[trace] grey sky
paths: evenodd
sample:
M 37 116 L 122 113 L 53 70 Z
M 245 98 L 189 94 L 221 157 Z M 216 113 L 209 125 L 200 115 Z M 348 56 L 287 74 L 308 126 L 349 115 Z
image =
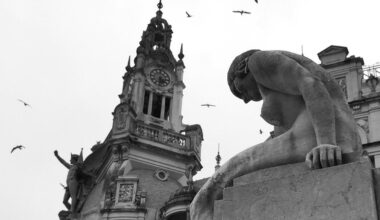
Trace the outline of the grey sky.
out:
M 123 74 L 129 55 L 133 58 L 142 33 L 157 10 L 157 0 L 142 1 L 122 0 L 103 1 L 97 0 L 0 0 L 0 95 L 2 106 L 0 113 L 1 154 L 0 159 L 3 170 L 0 186 L 2 201 L 1 209 L 2 219 L 22 220 L 27 219 L 58 220 L 57 213 L 64 208 L 62 201 L 64 191 L 59 183 L 65 183 L 67 171 L 52 155 L 56 148 L 62 157 L 69 161 L 70 152 L 78 153 L 83 146 L 85 156 L 89 155 L 91 146 L 99 140 L 104 140 L 111 127 L 112 121 L 111 113 L 119 101 L 118 96 L 121 92 Z M 182 42 L 184 46 L 185 64 L 184 80 L 185 85 L 182 116 L 185 124 L 201 124 L 205 140 L 202 147 L 202 161 L 204 168 L 195 179 L 211 175 L 215 165 L 215 159 L 218 143 L 221 147 L 222 162 L 244 149 L 266 139 L 271 129 L 260 117 L 260 103 L 245 104 L 230 93 L 226 80 L 226 72 L 234 57 L 244 51 L 255 48 L 265 50 L 279 49 L 300 53 L 302 44 L 305 55 L 319 63 L 317 53 L 331 45 L 347 46 L 351 55 L 362 56 L 368 65 L 379 61 L 378 11 L 380 4 L 379 0 L 261 0 L 258 5 L 252 0 L 192 0 L 163 0 L 163 16 L 172 26 L 174 32 L 171 46 L 174 56 L 178 54 Z M 26 149 L 10 154 L 11 148 L 20 144 L 25 145 Z M 232 10 L 246 10 L 253 14 L 247 15 L 234 14 Z M 22 99 L 31 104 L 33 108 L 26 108 L 16 99 Z M 204 103 L 216 104 L 216 108 L 200 107 Z M 185 11 L 194 16 L 187 19 Z M 264 135 L 259 135 L 259 129 L 264 131 Z

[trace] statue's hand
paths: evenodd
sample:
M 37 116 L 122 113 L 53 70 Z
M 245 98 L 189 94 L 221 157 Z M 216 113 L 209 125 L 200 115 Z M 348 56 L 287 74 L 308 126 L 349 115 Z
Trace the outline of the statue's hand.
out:
M 340 147 L 338 146 L 326 144 L 322 144 L 314 148 L 306 155 L 306 159 L 305 161 L 309 168 L 313 169 L 317 169 L 335 166 L 341 164 L 342 164 L 342 151 Z

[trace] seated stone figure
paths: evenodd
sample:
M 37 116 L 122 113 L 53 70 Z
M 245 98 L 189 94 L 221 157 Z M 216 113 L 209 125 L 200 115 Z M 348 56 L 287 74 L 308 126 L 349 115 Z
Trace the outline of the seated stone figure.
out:
M 223 189 L 235 178 L 260 169 L 305 161 L 311 169 L 316 169 L 334 166 L 342 163 L 342 153 L 361 152 L 361 145 L 353 117 L 340 88 L 331 76 L 320 66 L 308 58 L 287 51 L 270 51 L 250 50 L 236 57 L 232 63 L 228 72 L 228 83 L 233 94 L 246 102 L 263 100 L 261 115 L 263 119 L 274 126 L 274 137 L 264 142 L 251 147 L 234 156 L 215 172 L 213 176 L 204 184 L 194 199 L 190 207 L 191 220 L 212 220 L 213 216 L 214 200 L 221 198 Z

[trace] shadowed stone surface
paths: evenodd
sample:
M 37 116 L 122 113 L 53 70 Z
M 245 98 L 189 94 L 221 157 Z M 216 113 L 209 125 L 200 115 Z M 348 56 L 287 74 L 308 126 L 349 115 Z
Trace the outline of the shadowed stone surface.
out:
M 224 199 L 215 202 L 214 220 L 270 220 L 274 219 L 293 220 L 350 220 L 377 220 L 376 207 L 372 174 L 370 162 L 366 159 L 362 159 L 361 161 L 334 167 L 318 170 L 308 170 L 304 163 L 276 167 L 262 170 L 248 174 L 234 180 L 234 186 L 224 190 Z

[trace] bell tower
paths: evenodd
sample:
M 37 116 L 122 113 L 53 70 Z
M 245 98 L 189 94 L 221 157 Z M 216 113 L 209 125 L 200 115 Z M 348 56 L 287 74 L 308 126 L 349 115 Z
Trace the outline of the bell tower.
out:
M 170 48 L 171 41 L 173 30 L 166 20 L 162 18 L 163 13 L 161 10 L 163 6 L 160 0 L 158 4 L 158 10 L 155 17 L 152 18 L 147 28 L 142 34 L 142 38 L 136 51 L 138 53 L 134 59 L 135 64 L 132 68 L 129 60 L 126 68 L 126 72 L 123 78 L 124 80 L 122 94 L 119 95 L 121 104 L 126 106 L 133 111 L 137 120 L 159 127 L 172 130 L 178 133 L 186 128 L 182 123 L 182 106 L 183 90 L 185 86 L 183 82 L 183 72 L 185 67 L 183 60 L 184 57 L 182 44 L 178 56 L 178 60 L 175 59 Z M 114 134 L 118 133 L 116 125 L 116 130 L 113 131 Z
M 82 190 L 76 211 L 81 218 L 86 220 L 99 219 L 142 219 L 147 220 L 170 219 L 186 219 L 189 204 L 195 194 L 192 177 L 202 168 L 200 161 L 201 144 L 203 139 L 203 133 L 200 125 L 187 125 L 182 123 L 182 104 L 184 84 L 183 77 L 185 66 L 183 60 L 183 46 L 181 45 L 177 60 L 173 55 L 170 46 L 173 32 L 170 24 L 163 18 L 162 5 L 160 0 L 156 14 L 152 19 L 143 33 L 134 58 L 129 57 L 123 80 L 122 92 L 119 96 L 120 102 L 113 111 L 113 123 L 112 128 L 105 141 L 92 147 L 92 153 L 84 160 L 83 170 L 91 176 Z

